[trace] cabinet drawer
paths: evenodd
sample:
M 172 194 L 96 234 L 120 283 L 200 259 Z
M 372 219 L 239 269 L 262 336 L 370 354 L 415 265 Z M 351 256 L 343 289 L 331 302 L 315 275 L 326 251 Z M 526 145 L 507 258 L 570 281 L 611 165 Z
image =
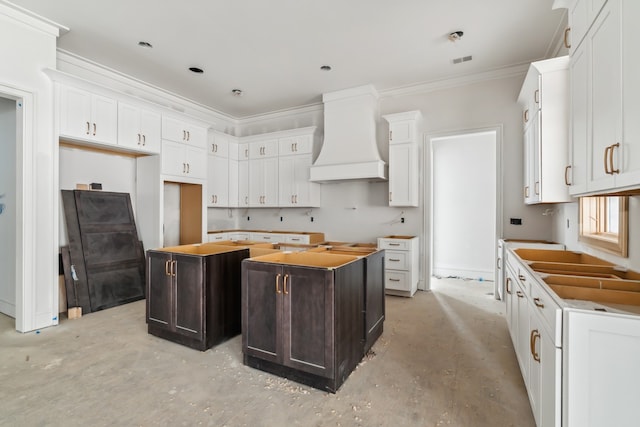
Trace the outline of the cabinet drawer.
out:
M 410 291 L 411 289 L 410 277 L 408 272 L 398 271 L 385 271 L 385 289 L 404 291 Z
M 290 235 L 284 235 L 284 242 L 287 243 L 309 244 L 309 236 L 307 235 L 297 235 L 294 234 Z
M 250 240 L 262 242 L 267 242 L 274 243 L 283 242 L 284 240 L 284 236 L 280 234 L 268 233 L 251 233 L 250 236 Z
M 378 238 L 378 249 L 405 250 L 409 250 L 411 247 L 411 241 L 404 239 L 394 239 Z
M 385 250 L 385 269 L 402 270 L 408 270 L 409 268 L 408 252 Z
M 227 240 L 229 239 L 228 233 L 211 233 L 209 234 L 208 235 L 208 241 L 211 242 Z
M 536 282 L 530 282 L 530 295 L 531 309 L 538 313 L 551 333 L 552 339 L 556 347 L 561 347 L 562 345 L 561 335 L 562 327 L 562 310 L 545 290 Z

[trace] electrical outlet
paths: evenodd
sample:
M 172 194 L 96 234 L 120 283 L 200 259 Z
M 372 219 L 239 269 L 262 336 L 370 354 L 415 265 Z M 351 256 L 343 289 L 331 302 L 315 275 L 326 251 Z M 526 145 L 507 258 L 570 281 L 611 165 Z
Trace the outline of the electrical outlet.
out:
M 250 221 L 250 216 L 247 216 L 247 221 Z
M 513 225 L 522 225 L 522 219 L 520 218 L 510 218 L 510 224 Z
M 405 223 L 405 219 L 403 216 L 401 219 L 401 223 Z
M 283 217 L 281 215 L 280 219 L 281 223 L 283 221 Z
M 310 217 L 310 221 L 313 222 L 314 221 L 314 217 Z

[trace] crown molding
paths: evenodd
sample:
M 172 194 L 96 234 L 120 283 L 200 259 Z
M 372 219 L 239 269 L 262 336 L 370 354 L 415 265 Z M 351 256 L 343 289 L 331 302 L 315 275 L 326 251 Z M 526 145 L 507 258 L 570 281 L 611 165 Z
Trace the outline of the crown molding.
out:
M 0 0 L 0 14 L 3 14 L 31 27 L 57 37 L 66 33 L 70 30 L 67 27 L 34 13 L 22 7 L 5 0 Z

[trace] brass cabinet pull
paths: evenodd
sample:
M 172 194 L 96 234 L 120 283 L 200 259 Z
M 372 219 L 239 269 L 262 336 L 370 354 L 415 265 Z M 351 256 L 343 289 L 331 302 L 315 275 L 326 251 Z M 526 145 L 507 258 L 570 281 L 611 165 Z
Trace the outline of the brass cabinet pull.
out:
M 398 243 L 389 243 L 389 246 L 400 246 L 400 244 Z
M 498 257 L 497 260 L 497 269 L 501 269 L 501 258 Z
M 511 280 L 511 279 L 509 276 L 506 281 L 506 291 L 508 294 L 512 294 L 512 292 L 510 288 Z
M 572 167 L 573 166 L 569 165 L 565 167 L 565 172 L 564 176 L 565 180 L 565 185 L 569 186 L 571 185 L 568 179 L 568 172 Z
M 171 275 L 169 271 L 169 265 L 171 261 L 172 260 L 167 260 L 165 263 L 165 273 L 168 277 L 169 276 Z
M 524 111 L 523 118 L 525 123 L 527 123 L 529 120 L 529 111 L 528 109 Z
M 245 158 L 248 158 L 248 151 L 250 150 L 246 149 L 245 150 Z
M 571 48 L 571 45 L 568 40 L 568 36 L 571 31 L 571 27 L 567 27 L 564 31 L 564 45 L 567 49 Z
M 604 154 L 604 165 L 605 173 L 608 174 L 612 174 L 609 169 L 608 159 L 608 155 L 609 149 L 610 151 L 612 147 L 611 146 L 607 146 L 605 149 Z
M 523 298 L 524 296 L 524 294 L 520 291 L 516 291 L 516 293 L 519 298 Z
M 390 258 L 389 261 L 395 262 L 399 262 L 400 260 L 401 259 L 396 259 Z
M 543 303 L 541 302 L 540 298 L 534 298 L 533 300 L 535 305 L 539 308 L 543 308 L 545 307 Z
M 536 195 L 540 195 L 540 191 L 539 189 L 540 185 L 539 181 L 537 182 L 535 182 L 534 188 L 534 192 Z
M 621 170 L 617 169 L 614 169 L 614 163 L 613 156 L 615 148 L 619 148 L 621 143 L 617 143 L 610 146 L 609 158 L 610 172 L 612 174 L 619 174 Z
M 187 131 L 183 130 L 183 141 L 186 141 L 186 132 Z
M 536 104 L 540 104 L 539 91 L 539 89 L 536 89 L 534 93 L 534 100 Z
M 90 133 L 90 122 L 86 121 L 88 122 L 86 122 L 87 128 L 86 134 L 89 135 Z
M 398 282 L 400 282 L 400 279 L 396 279 L 390 278 L 389 281 Z
M 524 191 L 524 196 L 525 198 L 529 198 L 529 186 L 525 186 Z
M 275 281 L 275 285 L 276 293 L 278 294 L 282 293 L 281 292 L 279 288 L 279 280 L 281 276 L 281 275 L 279 272 L 276 276 Z
M 291 202 L 293 205 L 294 201 L 294 197 L 295 196 L 291 195 Z
M 288 295 L 289 293 L 287 289 L 287 280 L 289 276 L 290 275 L 286 274 L 284 275 L 283 286 L 283 291 L 285 295 Z
M 96 123 L 93 123 L 93 136 L 95 136 L 97 131 L 97 128 Z
M 248 196 L 245 196 L 245 204 L 248 204 Z
M 175 260 L 171 261 L 171 274 L 174 278 L 176 276 L 176 272 L 177 268 L 176 269 L 177 262 L 178 261 Z
M 525 281 L 526 279 L 526 277 L 525 276 L 520 274 L 518 277 L 520 281 Z
M 183 173 L 186 173 L 186 163 L 183 163 Z
M 141 134 L 139 133 L 138 132 L 137 137 L 138 141 L 137 144 L 140 145 L 141 143 Z
M 143 134 L 142 137 L 142 145 L 145 146 L 146 146 L 146 135 Z
M 187 165 L 187 173 L 190 173 L 190 164 L 189 163 L 185 164 Z
M 294 143 L 295 151 L 296 153 L 298 151 L 297 147 L 297 143 Z
M 530 348 L 532 356 L 535 361 L 540 362 L 540 355 L 536 352 L 535 347 L 537 339 L 541 337 L 540 332 L 536 329 L 535 329 L 531 331 L 530 340 Z
M 298 203 L 297 200 L 297 195 L 294 195 L 294 199 L 296 204 Z
M 389 195 L 389 200 L 391 203 L 392 199 L 392 193 L 390 190 Z
M 190 141 L 190 132 L 189 131 L 185 132 L 187 133 L 187 141 Z

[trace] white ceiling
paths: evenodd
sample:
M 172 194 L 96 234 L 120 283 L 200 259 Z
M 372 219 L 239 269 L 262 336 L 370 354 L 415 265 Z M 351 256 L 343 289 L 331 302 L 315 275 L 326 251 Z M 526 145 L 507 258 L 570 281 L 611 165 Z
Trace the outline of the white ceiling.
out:
M 69 28 L 69 32 L 59 38 L 58 47 L 237 118 L 241 118 L 320 102 L 322 93 L 371 83 L 380 91 L 499 69 L 548 57 L 552 53 L 563 18 L 563 10 L 551 10 L 553 0 L 178 0 L 10 0 L 16 4 Z M 463 38 L 455 43 L 448 40 L 448 34 L 458 30 L 465 32 Z M 453 65 L 452 59 L 473 54 L 473 61 Z M 204 74 L 197 75 L 187 70 L 193 66 L 204 68 Z M 231 92 L 235 87 L 244 90 L 243 97 L 234 97 Z M 152 49 L 139 48 L 138 41 L 147 41 L 153 45 Z M 329 73 L 319 69 L 324 63 L 333 66 Z

